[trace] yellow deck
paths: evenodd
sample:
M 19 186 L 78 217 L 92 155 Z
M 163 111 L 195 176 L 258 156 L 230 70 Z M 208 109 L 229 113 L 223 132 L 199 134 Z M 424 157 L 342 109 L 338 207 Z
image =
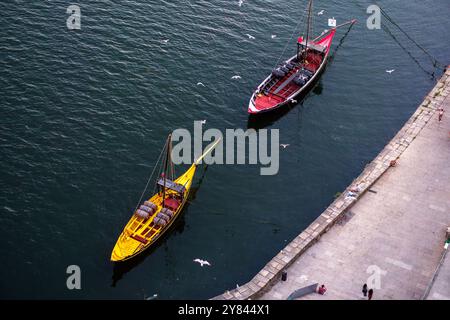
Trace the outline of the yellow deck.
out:
M 184 186 L 185 186 L 185 196 L 182 202 L 175 212 L 173 217 L 166 226 L 162 227 L 152 224 L 153 220 L 162 208 L 162 195 L 158 194 L 153 195 L 149 200 L 158 206 L 154 214 L 146 220 L 133 214 L 117 241 L 111 255 L 111 261 L 123 261 L 131 258 L 142 252 L 153 244 L 172 224 L 176 220 L 180 214 L 188 197 L 191 187 L 196 168 L 195 162 L 186 172 L 175 180 L 175 182 Z M 133 238 L 133 236 L 139 238 L 144 239 L 148 242 L 145 244 Z M 166 190 L 166 199 L 174 191 Z

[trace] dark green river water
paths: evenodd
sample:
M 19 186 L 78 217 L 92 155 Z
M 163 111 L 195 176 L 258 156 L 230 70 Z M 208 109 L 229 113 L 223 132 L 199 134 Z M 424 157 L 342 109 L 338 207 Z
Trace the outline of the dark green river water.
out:
M 327 28 L 327 19 L 334 16 L 339 23 L 355 17 L 360 21 L 344 39 L 346 29 L 338 31 L 333 44 L 331 61 L 319 83 L 303 102 L 286 112 L 249 123 L 247 105 L 252 91 L 274 66 L 306 6 L 306 1 L 245 0 L 241 7 L 238 0 L 106 1 L 78 1 L 81 11 L 81 30 L 68 30 L 66 25 L 68 1 L 7 1 L 0 2 L 0 298 L 141 299 L 156 294 L 162 299 L 207 299 L 246 282 L 289 241 L 317 217 L 399 130 L 436 82 L 425 71 L 434 71 L 429 59 L 400 32 L 388 24 L 402 48 L 386 30 L 367 30 L 366 23 L 368 1 L 315 1 L 315 33 Z M 261 176 L 257 165 L 218 165 L 198 168 L 192 198 L 174 228 L 152 249 L 126 264 L 114 265 L 109 260 L 115 241 L 130 217 L 168 134 L 176 128 L 193 129 L 193 120 L 207 119 L 206 128 L 255 128 L 280 129 L 280 142 L 291 145 L 280 151 L 280 170 L 276 176 Z M 450 2 L 446 0 L 415 0 L 387 1 L 381 2 L 390 16 L 437 59 L 446 63 L 450 62 Z M 66 269 L 70 264 L 81 267 L 81 290 L 68 290 Z M 196 258 L 207 259 L 212 266 L 203 268 L 192 261 Z M 295 40 L 291 40 L 284 59 L 295 53 Z M 232 80 L 232 75 L 240 75 L 242 79 Z

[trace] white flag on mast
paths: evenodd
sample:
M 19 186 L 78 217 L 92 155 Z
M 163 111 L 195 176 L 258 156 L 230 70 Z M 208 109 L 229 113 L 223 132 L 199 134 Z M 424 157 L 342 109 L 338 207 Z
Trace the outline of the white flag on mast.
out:
M 331 27 L 336 27 L 336 19 L 335 21 L 334 17 L 330 19 L 328 19 L 328 26 Z

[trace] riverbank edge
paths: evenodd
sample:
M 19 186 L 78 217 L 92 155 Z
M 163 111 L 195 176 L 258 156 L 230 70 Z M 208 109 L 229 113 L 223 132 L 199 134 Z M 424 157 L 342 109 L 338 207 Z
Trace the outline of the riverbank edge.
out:
M 415 138 L 430 120 L 442 102 L 450 92 L 450 67 L 441 77 L 435 86 L 427 95 L 414 113 L 399 131 L 376 157 L 370 163 L 366 165 L 363 171 L 345 190 L 339 197 L 335 199 L 327 209 L 273 258 L 247 283 L 235 289 L 226 292 L 211 299 L 212 300 L 247 300 L 256 299 L 269 290 L 274 283 L 280 280 L 282 272 L 287 268 L 337 222 L 342 218 L 345 214 L 359 199 L 365 192 L 369 191 L 372 185 L 397 161 Z

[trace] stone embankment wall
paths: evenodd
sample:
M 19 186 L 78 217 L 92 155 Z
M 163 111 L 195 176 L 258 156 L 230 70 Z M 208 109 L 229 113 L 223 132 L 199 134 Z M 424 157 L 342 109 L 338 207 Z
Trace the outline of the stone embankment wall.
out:
M 450 93 L 450 69 L 441 78 L 431 92 L 427 95 L 422 103 L 403 127 L 378 155 L 336 200 L 308 227 L 294 239 L 270 261 L 266 265 L 252 280 L 236 289 L 230 290 L 212 299 L 217 300 L 239 300 L 256 299 L 271 287 L 275 282 L 280 280 L 282 271 L 290 265 L 338 221 L 358 200 L 391 166 L 393 161 L 398 160 L 409 145 L 415 138 L 437 110 L 442 102 Z

